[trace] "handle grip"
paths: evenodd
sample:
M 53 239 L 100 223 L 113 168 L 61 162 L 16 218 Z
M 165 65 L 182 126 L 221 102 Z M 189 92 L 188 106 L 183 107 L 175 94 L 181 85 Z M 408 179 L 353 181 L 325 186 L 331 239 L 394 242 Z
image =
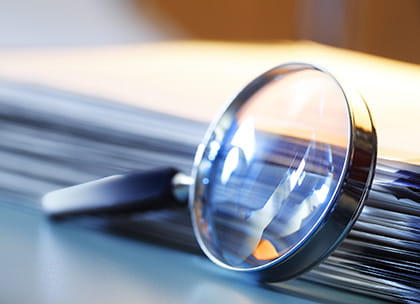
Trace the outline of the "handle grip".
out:
M 179 206 L 179 198 L 174 197 L 173 188 L 173 180 L 178 171 L 172 168 L 163 168 L 158 170 L 143 172 L 137 172 L 121 175 L 116 175 L 47 193 L 42 199 L 43 208 L 48 215 L 55 218 L 73 215 L 85 214 L 89 215 L 98 214 L 116 213 L 142 211 L 167 208 Z

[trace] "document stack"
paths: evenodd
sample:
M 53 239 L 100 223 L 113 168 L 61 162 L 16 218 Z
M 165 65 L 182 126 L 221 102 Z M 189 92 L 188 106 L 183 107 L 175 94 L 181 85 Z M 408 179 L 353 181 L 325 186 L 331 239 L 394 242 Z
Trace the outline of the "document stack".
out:
M 38 199 L 48 191 L 106 176 L 136 170 L 146 170 L 158 167 L 175 167 L 188 174 L 191 169 L 195 151 L 207 127 L 204 123 L 111 102 L 73 94 L 52 89 L 2 81 L 0 85 L 0 167 L 0 191 L 7 200 L 26 208 L 42 211 Z M 373 185 L 361 214 L 348 236 L 333 253 L 315 268 L 297 280 L 311 282 L 396 302 L 413 303 L 419 301 L 420 237 L 420 166 L 402 161 L 382 159 L 379 154 Z M 91 226 L 113 232 L 133 235 L 192 251 L 198 252 L 187 211 L 180 209 L 119 216 L 112 218 L 95 218 Z M 275 283 L 282 289 L 283 283 Z M 304 293 L 304 289 L 296 291 Z

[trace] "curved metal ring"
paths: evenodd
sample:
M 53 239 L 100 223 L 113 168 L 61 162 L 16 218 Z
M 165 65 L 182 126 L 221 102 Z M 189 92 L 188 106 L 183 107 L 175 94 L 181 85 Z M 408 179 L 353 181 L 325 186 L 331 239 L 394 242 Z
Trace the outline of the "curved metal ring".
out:
M 211 260 L 217 264 L 227 268 L 256 275 L 262 281 L 281 281 L 290 279 L 302 274 L 318 264 L 334 250 L 346 236 L 355 222 L 360 212 L 373 180 L 377 151 L 377 144 L 376 133 L 372 119 L 366 104 L 362 98 L 351 90 L 343 87 L 334 76 L 321 68 L 310 64 L 302 63 L 291 63 L 278 66 L 266 72 L 247 85 L 233 100 L 209 128 L 203 142 L 199 146 L 196 153 L 192 175 L 195 182 L 190 189 L 190 209 L 195 235 L 202 249 Z M 285 257 L 272 261 L 266 265 L 248 269 L 235 268 L 225 264 L 217 259 L 207 248 L 201 237 L 197 223 L 197 212 L 196 207 L 200 203 L 200 185 L 199 181 L 205 174 L 207 169 L 202 164 L 204 150 L 209 143 L 212 135 L 216 132 L 223 133 L 230 124 L 234 116 L 253 94 L 275 78 L 288 72 L 302 71 L 305 70 L 313 70 L 322 72 L 333 79 L 344 95 L 347 106 L 350 124 L 350 130 L 348 147 L 345 166 L 341 175 L 338 187 L 332 202 L 309 237 L 302 242 L 298 247 Z

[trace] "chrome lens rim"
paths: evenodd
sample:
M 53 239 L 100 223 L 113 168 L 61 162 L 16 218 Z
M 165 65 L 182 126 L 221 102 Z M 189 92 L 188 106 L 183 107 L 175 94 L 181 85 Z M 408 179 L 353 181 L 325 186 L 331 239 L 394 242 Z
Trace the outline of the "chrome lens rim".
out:
M 255 274 L 261 281 L 281 281 L 293 278 L 300 275 L 314 267 L 329 255 L 340 243 L 346 236 L 357 219 L 371 185 L 373 178 L 377 152 L 376 134 L 372 118 L 366 104 L 362 98 L 352 90 L 346 87 L 327 71 L 317 66 L 306 63 L 287 63 L 276 67 L 264 73 L 248 84 L 245 88 L 240 91 L 213 122 L 208 129 L 203 141 L 198 147 L 195 158 L 192 175 L 194 182 L 190 188 L 189 199 L 189 205 L 195 237 L 204 253 L 215 263 L 225 268 L 243 272 Z M 334 196 L 334 200 L 330 205 L 309 237 L 290 253 L 265 265 L 247 269 L 233 267 L 222 262 L 209 251 L 201 236 L 200 229 L 197 224 L 197 214 L 195 208 L 200 202 L 200 185 L 198 181 L 204 174 L 201 164 L 203 160 L 203 153 L 208 144 L 212 135 L 215 130 L 222 131 L 230 125 L 232 117 L 251 96 L 274 78 L 289 71 L 314 70 L 324 73 L 332 79 L 341 90 L 345 99 L 350 122 L 348 147 L 345 166 L 339 180 L 340 187 Z

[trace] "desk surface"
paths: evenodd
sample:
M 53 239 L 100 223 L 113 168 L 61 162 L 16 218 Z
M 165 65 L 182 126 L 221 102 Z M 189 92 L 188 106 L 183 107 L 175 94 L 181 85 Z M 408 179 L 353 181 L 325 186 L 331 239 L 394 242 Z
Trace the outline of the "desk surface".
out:
M 259 286 L 250 279 L 215 266 L 204 257 L 135 240 L 119 237 L 88 229 L 69 223 L 52 223 L 46 220 L 40 212 L 0 202 L 0 303 L 151 303 L 268 303 L 316 303 L 316 302 L 293 295 L 293 285 L 279 287 L 275 290 Z M 378 301 L 332 290 L 325 291 L 317 287 L 309 293 L 329 294 L 330 299 L 334 302 L 363 303 L 379 303 Z

